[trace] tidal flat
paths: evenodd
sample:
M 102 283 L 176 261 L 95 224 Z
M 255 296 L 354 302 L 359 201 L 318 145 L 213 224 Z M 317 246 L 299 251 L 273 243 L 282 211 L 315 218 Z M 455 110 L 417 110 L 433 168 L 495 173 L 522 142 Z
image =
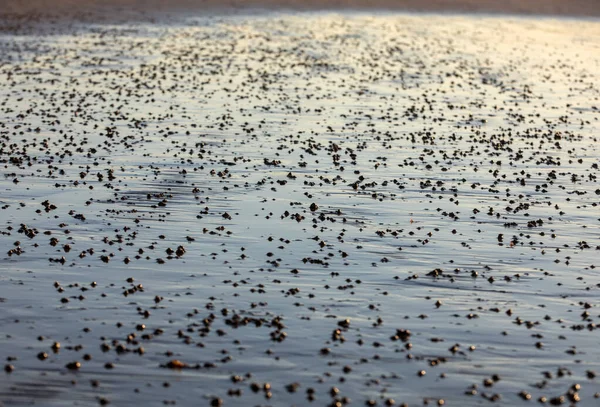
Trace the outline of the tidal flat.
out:
M 0 405 L 78 406 L 99 405 L 132 406 L 362 406 L 599 405 L 599 394 L 600 192 L 600 22 L 584 19 L 360 11 L 197 11 L 132 15 L 117 19 L 50 19 L 6 17 L 0 20 L 0 344 Z

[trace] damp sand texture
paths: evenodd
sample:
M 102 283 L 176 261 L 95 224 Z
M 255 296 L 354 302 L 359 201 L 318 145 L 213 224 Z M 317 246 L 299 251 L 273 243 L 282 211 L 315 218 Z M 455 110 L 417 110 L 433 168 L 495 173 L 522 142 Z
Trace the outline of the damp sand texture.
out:
M 54 406 L 94 405 L 187 406 L 368 406 L 598 405 L 600 364 L 599 329 L 600 184 L 598 180 L 600 121 L 600 23 L 594 20 L 404 14 L 393 12 L 254 12 L 173 14 L 103 22 L 3 18 L 0 36 L 0 206 L 0 355 L 3 365 L 0 404 Z

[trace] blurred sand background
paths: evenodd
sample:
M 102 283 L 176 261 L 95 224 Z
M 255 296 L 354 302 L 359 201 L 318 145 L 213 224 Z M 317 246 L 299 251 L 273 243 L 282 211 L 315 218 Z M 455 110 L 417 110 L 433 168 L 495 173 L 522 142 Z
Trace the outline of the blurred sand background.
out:
M 544 15 L 600 17 L 600 0 L 0 0 L 0 14 L 13 14 L 46 13 L 55 14 L 104 10 L 153 11 L 196 8 L 247 8 L 260 7 L 275 9 L 339 9 L 350 8 L 357 9 L 380 8 L 396 10 L 435 12 L 501 13 L 530 15 L 535 14 Z

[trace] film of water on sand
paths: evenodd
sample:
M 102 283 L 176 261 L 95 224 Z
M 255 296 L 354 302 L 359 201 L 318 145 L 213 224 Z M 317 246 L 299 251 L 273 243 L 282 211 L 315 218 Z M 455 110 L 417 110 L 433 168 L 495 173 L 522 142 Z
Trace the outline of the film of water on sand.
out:
M 593 19 L 424 14 L 389 11 L 198 11 L 145 15 L 118 22 L 86 14 L 70 20 L 41 18 L 36 14 L 5 15 L 0 21 L 0 358 L 0 405 L 77 406 L 346 406 L 600 405 L 599 293 L 600 215 L 599 151 L 600 123 L 600 23 Z

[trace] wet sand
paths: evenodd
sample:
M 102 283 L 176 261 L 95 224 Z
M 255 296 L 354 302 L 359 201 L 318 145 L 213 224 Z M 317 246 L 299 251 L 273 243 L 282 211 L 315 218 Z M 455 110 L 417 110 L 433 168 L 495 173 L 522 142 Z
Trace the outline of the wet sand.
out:
M 599 235 L 600 25 L 596 20 L 407 13 L 387 10 L 279 11 L 211 8 L 192 12 L 142 13 L 134 9 L 122 23 L 105 14 L 81 14 L 69 21 L 5 15 L 0 36 L 0 210 L 0 356 L 3 361 L 0 401 L 4 406 L 141 405 L 272 406 L 415 405 L 596 405 L 600 401 L 597 311 Z

